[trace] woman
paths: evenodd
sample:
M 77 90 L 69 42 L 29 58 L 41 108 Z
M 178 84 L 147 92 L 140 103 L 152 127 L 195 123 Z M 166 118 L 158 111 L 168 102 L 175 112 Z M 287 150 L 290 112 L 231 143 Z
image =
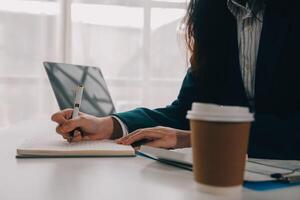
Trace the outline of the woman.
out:
M 81 128 L 82 134 L 76 131 L 75 141 L 104 139 L 108 138 L 115 139 L 119 138 L 117 142 L 129 145 L 141 140 L 146 140 L 147 145 L 164 148 L 178 148 L 190 146 L 189 127 L 188 121 L 185 117 L 193 102 L 203 102 L 230 105 L 247 106 L 254 111 L 256 120 L 252 125 L 250 137 L 248 155 L 254 157 L 293 159 L 300 159 L 300 84 L 299 80 L 300 68 L 297 56 L 300 51 L 299 5 L 298 1 L 254 0 L 191 0 L 187 12 L 185 20 L 187 29 L 186 34 L 189 48 L 192 54 L 191 61 L 191 67 L 188 71 L 184 80 L 178 98 L 168 107 L 153 110 L 141 108 L 107 117 L 98 118 L 81 113 L 79 119 L 69 120 L 72 110 L 65 110 L 53 115 L 52 120 L 58 123 L 57 132 L 68 139 L 68 133 L 76 128 Z

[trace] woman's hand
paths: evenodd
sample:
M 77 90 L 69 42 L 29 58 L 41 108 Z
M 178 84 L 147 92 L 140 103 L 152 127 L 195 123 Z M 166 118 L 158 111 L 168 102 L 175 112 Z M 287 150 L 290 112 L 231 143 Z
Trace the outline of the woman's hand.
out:
M 138 141 L 143 140 L 147 140 L 147 142 L 143 145 L 146 145 L 154 147 L 170 149 L 171 148 L 182 148 L 189 147 L 191 146 L 190 139 L 190 132 L 171 128 L 167 127 L 153 127 L 155 128 L 151 128 L 139 129 L 133 132 L 128 135 L 116 140 L 117 143 L 126 145 L 130 145 Z
M 113 119 L 110 117 L 99 118 L 83 113 L 79 113 L 79 117 L 75 119 L 71 119 L 73 109 L 66 109 L 56 113 L 52 115 L 51 120 L 58 123 L 56 130 L 57 133 L 61 135 L 64 139 L 68 139 L 71 131 L 75 130 L 74 135 L 72 141 L 77 142 L 84 140 L 93 140 L 108 139 L 112 137 L 113 127 Z

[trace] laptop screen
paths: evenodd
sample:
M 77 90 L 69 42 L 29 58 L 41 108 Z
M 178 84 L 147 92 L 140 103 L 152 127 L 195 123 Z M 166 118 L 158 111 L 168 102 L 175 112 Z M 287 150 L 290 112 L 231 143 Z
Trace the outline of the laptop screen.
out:
M 75 91 L 78 85 L 83 85 L 84 89 L 81 107 L 80 106 L 80 111 L 89 114 L 96 116 L 106 116 L 111 114 L 115 112 L 115 109 L 105 81 L 99 68 L 93 67 L 76 65 L 57 63 L 45 62 L 44 65 L 53 90 L 57 100 L 59 106 L 61 110 L 68 108 L 73 108 L 74 101 L 75 95 Z

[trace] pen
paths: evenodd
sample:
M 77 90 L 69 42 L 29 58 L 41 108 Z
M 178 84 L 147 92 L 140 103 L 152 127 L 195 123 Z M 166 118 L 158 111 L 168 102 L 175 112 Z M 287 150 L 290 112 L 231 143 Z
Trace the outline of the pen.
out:
M 286 182 L 291 183 L 299 183 L 300 181 L 300 175 L 293 175 L 295 176 L 291 175 L 289 176 L 283 175 L 279 173 L 276 173 L 271 175 L 272 178 L 276 178 L 277 180 Z
M 79 111 L 82 99 L 84 87 L 81 85 L 79 85 L 76 90 L 75 97 L 74 106 L 72 114 L 72 119 L 74 119 L 78 117 L 79 113 Z M 72 131 L 71 131 L 68 138 L 68 142 L 71 143 L 73 139 L 74 135 L 74 134 L 77 129 L 76 129 Z
M 288 181 L 290 183 L 300 183 L 300 175 L 295 175 L 297 176 L 289 176 L 285 177 L 286 181 Z
M 271 175 L 272 178 L 276 178 L 278 180 L 290 183 L 300 183 L 300 175 L 291 175 L 294 173 L 300 170 L 300 168 L 297 168 L 295 169 L 290 172 L 286 173 L 275 173 L 271 174 Z

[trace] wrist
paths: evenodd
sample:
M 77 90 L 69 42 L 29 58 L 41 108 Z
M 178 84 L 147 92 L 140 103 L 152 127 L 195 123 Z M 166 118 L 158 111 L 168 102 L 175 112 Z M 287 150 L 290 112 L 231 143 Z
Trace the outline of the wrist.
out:
M 102 139 L 110 139 L 112 137 L 113 131 L 113 119 L 110 117 L 101 117 L 100 119 L 99 117 L 98 130 L 99 134 L 104 134 L 103 136 L 104 138 Z
M 191 147 L 191 142 L 190 131 L 178 131 L 176 134 L 176 143 L 175 148 L 184 148 Z
M 110 138 L 113 139 L 121 138 L 123 135 L 123 130 L 121 125 L 117 119 L 113 117 L 109 117 L 112 119 L 112 124 L 113 122 L 112 127 L 113 125 L 112 133 Z

